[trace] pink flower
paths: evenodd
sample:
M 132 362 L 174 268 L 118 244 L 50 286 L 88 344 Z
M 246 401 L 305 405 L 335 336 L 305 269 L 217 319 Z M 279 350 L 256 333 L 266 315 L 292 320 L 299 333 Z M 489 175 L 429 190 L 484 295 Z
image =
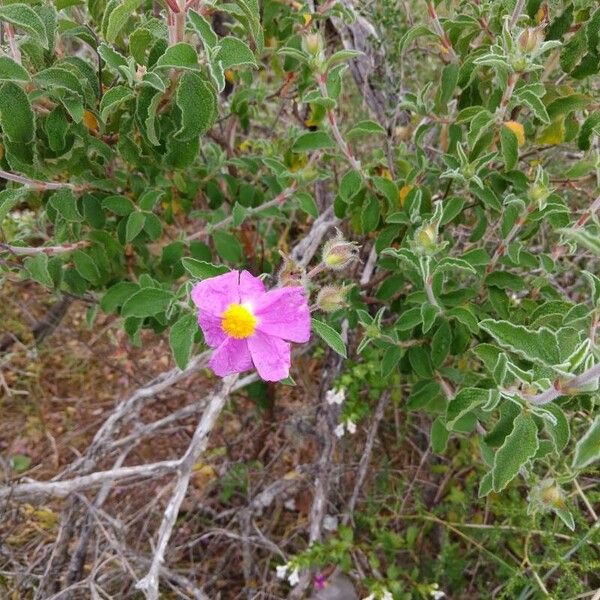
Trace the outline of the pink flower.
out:
M 246 271 L 232 271 L 225 274 L 201 281 L 194 286 L 191 295 L 193 301 L 198 308 L 198 322 L 203 331 L 206 343 L 215 350 L 209 362 L 213 372 L 221 377 L 251 369 L 253 365 L 262 379 L 269 381 L 278 381 L 288 377 L 290 365 L 290 342 L 305 343 L 310 337 L 310 313 L 304 287 L 285 287 L 266 291 L 261 280 Z

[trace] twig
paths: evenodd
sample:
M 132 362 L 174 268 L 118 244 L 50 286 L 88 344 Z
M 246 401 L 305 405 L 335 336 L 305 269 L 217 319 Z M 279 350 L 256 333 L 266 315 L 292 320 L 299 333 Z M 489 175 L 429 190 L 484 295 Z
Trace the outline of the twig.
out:
M 165 551 L 173 530 L 179 511 L 187 490 L 194 465 L 207 445 L 208 437 L 214 426 L 225 404 L 231 389 L 238 378 L 238 375 L 232 375 L 223 379 L 221 387 L 212 397 L 199 422 L 191 442 L 186 452 L 178 464 L 178 476 L 173 494 L 165 510 L 163 519 L 159 530 L 158 541 L 147 575 L 136 584 L 136 588 L 142 590 L 148 600 L 158 600 L 159 592 L 159 576 L 160 568 L 164 560 Z
M 25 185 L 41 191 L 46 190 L 56 190 L 66 188 L 71 189 L 74 191 L 84 191 L 92 187 L 88 184 L 74 184 L 67 182 L 47 182 L 33 179 L 20 175 L 1 170 L 0 171 L 0 179 L 11 181 Z
M 17 256 L 36 256 L 41 254 L 45 254 L 49 256 L 54 256 L 71 252 L 89 245 L 88 240 L 84 240 L 59 246 L 47 246 L 31 247 L 17 246 L 0 243 L 0 250 L 5 251 Z
M 58 497 L 66 497 L 73 493 L 96 486 L 108 481 L 113 482 L 125 479 L 155 477 L 161 476 L 172 471 L 180 466 L 180 460 L 170 460 L 133 466 L 122 467 L 105 471 L 99 471 L 89 474 L 65 480 L 40 482 L 41 481 L 33 481 L 12 486 L 4 486 L 0 488 L 0 499 L 30 499 L 40 496 L 48 495 Z
M 16 43 L 14 32 L 14 28 L 12 24 L 7 22 L 3 24 L 7 36 L 12 57 L 15 62 L 19 64 L 22 62 L 20 49 Z
M 523 11 L 525 0 L 517 0 L 510 19 L 509 24 L 509 29 L 512 30 L 517 23 L 519 18 Z
M 586 371 L 566 381 L 562 381 L 557 379 L 552 387 L 539 394 L 532 396 L 523 395 L 523 399 L 534 405 L 542 405 L 547 404 L 564 395 L 575 393 L 580 388 L 600 377 L 600 362 Z
M 391 395 L 389 390 L 385 390 L 381 395 L 378 402 L 362 456 L 360 461 L 354 489 L 345 514 L 343 520 L 345 524 L 349 522 L 352 517 L 358 498 L 361 489 L 366 477 L 373 449 L 375 439 L 378 429 Z
M 298 180 L 294 179 L 288 187 L 283 190 L 273 199 L 255 207 L 246 208 L 246 216 L 252 216 L 265 210 L 276 206 L 280 206 L 294 194 L 298 187 Z M 198 239 L 210 234 L 213 231 L 228 226 L 233 220 L 233 215 L 229 215 L 216 223 L 207 225 L 199 231 L 187 237 L 187 241 Z M 306 164 L 305 168 L 312 166 L 320 157 L 322 153 L 314 152 Z
M 442 46 L 453 60 L 457 58 L 457 55 L 452 46 L 451 42 L 442 26 L 436 11 L 434 3 L 428 0 L 427 5 L 428 12 L 432 22 L 433 27 L 440 40 Z

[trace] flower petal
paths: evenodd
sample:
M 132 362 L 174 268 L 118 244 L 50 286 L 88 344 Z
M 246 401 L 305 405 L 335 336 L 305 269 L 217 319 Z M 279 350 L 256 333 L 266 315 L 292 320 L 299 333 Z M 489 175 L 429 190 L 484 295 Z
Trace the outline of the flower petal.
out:
M 270 381 L 279 381 L 288 377 L 291 362 L 290 353 L 290 344 L 277 337 L 273 337 L 259 331 L 253 336 L 247 339 L 248 347 L 254 364 L 258 373 L 263 380 Z
M 230 271 L 230 272 L 198 282 L 193 288 L 191 294 L 191 298 L 200 311 L 207 312 L 219 318 L 230 303 L 240 303 L 239 287 L 238 285 L 240 276 L 239 271 Z
M 204 338 L 208 346 L 215 348 L 221 344 L 227 337 L 221 326 L 221 318 L 203 311 L 198 313 L 198 323 L 202 330 L 204 335 Z
M 248 370 L 252 368 L 252 361 L 247 342 L 248 341 L 243 339 L 227 338 L 214 352 L 209 362 L 210 367 L 216 375 L 223 377 L 235 373 L 240 373 Z
M 250 272 L 245 270 L 240 273 L 239 285 L 240 301 L 243 303 L 247 302 L 254 306 L 257 299 L 266 293 L 264 285 L 261 279 L 252 275 Z
M 254 307 L 254 312 L 258 319 L 257 330 L 292 342 L 303 343 L 309 341 L 311 326 L 310 313 L 304 288 L 299 287 L 287 287 L 271 290 L 258 299 Z

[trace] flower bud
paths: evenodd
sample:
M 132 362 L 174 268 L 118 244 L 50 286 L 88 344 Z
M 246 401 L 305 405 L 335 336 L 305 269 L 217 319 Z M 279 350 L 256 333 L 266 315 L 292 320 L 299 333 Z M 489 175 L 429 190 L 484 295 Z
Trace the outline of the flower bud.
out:
M 306 287 L 307 283 L 306 270 L 282 252 L 280 252 L 283 259 L 283 262 L 277 277 L 279 286 L 284 287 L 297 286 Z
M 561 487 L 557 484 L 555 480 L 551 478 L 547 478 L 538 483 L 531 491 L 530 496 L 531 503 L 539 510 L 545 511 L 558 510 L 565 508 L 565 494 Z
M 535 53 L 539 48 L 543 40 L 543 32 L 538 28 L 529 27 L 529 28 L 524 29 L 518 38 L 518 45 L 521 51 L 528 54 Z
M 338 229 L 336 237 L 326 242 L 323 248 L 322 258 L 324 266 L 333 270 L 343 270 L 357 259 L 358 251 L 358 247 L 356 243 L 345 240 L 341 232 Z
M 435 229 L 430 223 L 419 228 L 415 234 L 415 240 L 423 249 L 427 251 L 435 249 L 437 241 L 437 233 Z
M 548 187 L 540 183 L 535 183 L 531 185 L 528 191 L 528 195 L 531 201 L 539 205 L 540 209 L 545 206 L 545 202 L 549 195 L 550 195 L 551 191 Z
M 312 33 L 304 36 L 302 43 L 303 49 L 309 54 L 316 56 L 321 52 L 322 46 L 322 40 L 320 35 L 316 33 Z
M 329 313 L 344 307 L 347 306 L 347 296 L 350 286 L 337 286 L 332 285 L 328 286 L 324 286 L 319 292 L 316 299 L 316 306 L 324 312 Z

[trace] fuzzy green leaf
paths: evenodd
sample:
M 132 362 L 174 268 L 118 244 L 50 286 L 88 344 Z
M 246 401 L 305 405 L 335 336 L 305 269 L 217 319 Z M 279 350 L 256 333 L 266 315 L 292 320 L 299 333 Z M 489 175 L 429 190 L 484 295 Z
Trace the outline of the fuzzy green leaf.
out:
M 313 329 L 322 340 L 337 353 L 344 358 L 347 358 L 347 354 L 345 342 L 337 331 L 327 324 L 319 320 L 312 318 L 311 320 Z
M 185 369 L 190 359 L 195 334 L 198 329 L 196 315 L 188 313 L 181 316 L 171 327 L 169 335 L 169 341 L 172 353 L 176 364 L 179 369 Z
M 122 317 L 136 317 L 143 318 L 155 315 L 165 311 L 168 306 L 173 299 L 172 293 L 162 289 L 157 288 L 147 287 L 140 290 L 128 298 L 122 306 L 121 313 Z
M 11 58 L 7 56 L 0 56 L 0 81 L 4 80 L 8 81 L 23 82 L 28 82 L 30 79 L 29 75 L 25 69 Z
M 595 418 L 591 426 L 584 435 L 577 443 L 573 460 L 573 468 L 578 470 L 586 467 L 600 458 L 600 415 Z
M 184 141 L 196 138 L 210 129 L 215 121 L 217 113 L 217 102 L 216 95 L 211 85 L 197 73 L 187 72 L 181 76 L 176 93 L 176 102 L 181 112 L 181 127 L 175 135 L 176 140 Z
M 527 413 L 521 413 L 515 418 L 513 429 L 509 435 L 505 438 L 504 442 L 495 455 L 492 473 L 494 491 L 501 492 L 517 475 L 521 467 L 536 454 L 539 444 L 537 427 L 532 416 Z
M 30 6 L 20 3 L 15 3 L 0 6 L 0 21 L 4 21 L 10 23 L 14 26 L 30 34 L 47 50 L 48 46 L 45 24 L 40 17 Z
M 28 97 L 21 87 L 14 83 L 6 81 L 0 87 L 0 127 L 9 140 L 16 143 L 27 144 L 31 143 L 34 138 L 34 114 Z

